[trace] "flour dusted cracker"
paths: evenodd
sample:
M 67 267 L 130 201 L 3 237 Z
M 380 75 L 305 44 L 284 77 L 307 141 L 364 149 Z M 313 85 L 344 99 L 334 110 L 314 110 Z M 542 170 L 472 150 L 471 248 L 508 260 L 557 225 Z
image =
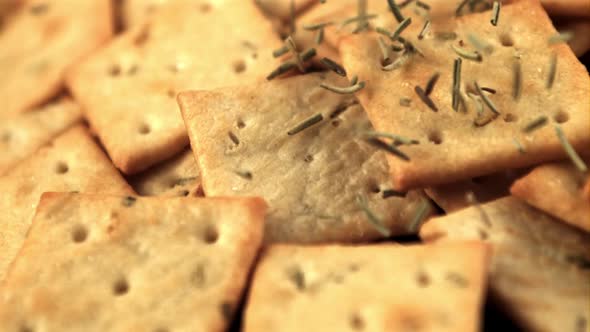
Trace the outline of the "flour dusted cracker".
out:
M 187 149 L 172 159 L 130 178 L 130 182 L 139 195 L 152 196 L 198 196 L 201 194 L 199 169 L 194 156 L 191 150 Z
M 33 153 L 63 131 L 67 129 L 75 123 L 79 122 L 82 118 L 79 106 L 70 99 L 66 98 L 56 102 L 25 113 L 14 115 L 0 122 L 0 165 L 0 175 Z
M 439 245 L 419 245 L 401 246 L 393 244 L 366 246 L 316 246 L 302 247 L 281 245 L 271 246 L 262 257 L 255 273 L 245 312 L 244 331 L 417 331 L 479 331 L 481 310 L 486 287 L 486 278 L 488 259 L 488 247 L 481 242 L 458 242 Z
M 278 64 L 278 60 L 272 57 L 272 50 L 281 47 L 281 42 L 253 2 L 240 0 L 217 0 L 206 2 L 175 2 L 161 8 L 150 21 L 126 32 L 82 64 L 73 69 L 69 76 L 68 84 L 77 100 L 81 103 L 91 126 L 97 133 L 115 165 L 126 174 L 138 173 L 181 152 L 188 143 L 186 132 L 176 101 L 177 92 L 190 89 L 211 89 L 222 86 L 251 83 L 265 78 Z
M 551 215 L 585 231 L 590 233 L 590 205 L 583 193 L 584 186 L 589 178 L 587 174 L 580 172 L 570 161 L 540 165 L 535 168 L 528 174 L 517 181 L 513 184 L 510 190 L 513 195 L 525 201 L 531 205 Z
M 129 196 L 90 195 L 71 193 L 49 193 L 42 197 L 30 231 L 0 290 L 0 317 L 3 329 L 10 331 L 38 330 L 63 331 L 226 331 L 237 307 L 252 264 L 262 240 L 265 203 L 259 199 L 136 198 Z
M 428 188 L 425 189 L 426 194 L 440 207 L 447 213 L 450 213 L 471 206 L 476 202 L 481 203 L 487 202 L 510 195 L 510 187 L 516 179 L 522 176 L 525 172 L 522 170 L 510 170 L 476 178 L 447 184 Z
M 97 48 L 112 36 L 111 8 L 111 0 L 83 1 L 70 0 L 50 1 L 30 0 L 23 3 L 1 30 L 0 37 L 0 72 L 4 83 L 0 87 L 0 99 L 2 103 L 0 118 L 4 118 L 13 114 L 24 111 L 41 104 L 51 98 L 63 88 L 65 70 Z
M 83 126 L 75 126 L 54 139 L 50 144 L 42 148 L 0 177 L 0 211 L 4 211 L 0 215 L 0 280 L 2 280 L 7 268 L 22 244 L 41 194 L 48 191 L 65 192 L 75 191 L 96 193 L 131 194 L 133 191 L 110 162 Z
M 488 242 L 493 246 L 489 278 L 490 291 L 503 308 L 527 331 L 584 331 L 590 320 L 588 297 L 590 290 L 590 235 L 563 223 L 531 207 L 515 198 L 509 197 L 475 207 L 470 208 L 442 217 L 431 219 L 421 228 L 420 235 L 423 240 L 452 242 L 465 240 L 480 239 Z M 490 221 L 488 225 L 484 220 L 484 213 Z
M 590 90 L 579 88 L 590 84 L 588 73 L 565 43 L 548 46 L 548 39 L 557 34 L 544 10 L 536 1 L 530 0 L 503 6 L 498 26 L 489 25 L 491 11 L 462 16 L 442 26 L 432 27 L 432 34 L 419 41 L 417 36 L 422 27 L 412 24 L 401 34 L 419 50 L 397 69 L 392 71 L 382 71 L 381 56 L 376 35 L 347 37 L 341 44 L 341 54 L 345 68 L 367 82 L 367 86 L 358 95 L 376 129 L 398 135 L 415 137 L 425 143 L 404 148 L 411 162 L 388 157 L 396 187 L 400 189 L 441 184 L 492 173 L 505 169 L 524 167 L 541 162 L 565 157 L 565 152 L 557 137 L 554 125 L 558 124 L 574 147 L 582 154 L 590 145 Z M 452 107 L 453 63 L 459 56 L 450 45 L 472 52 L 474 48 L 467 39 L 469 32 L 493 48 L 492 54 L 482 53 L 483 61 L 479 62 L 463 59 L 460 88 L 466 107 L 460 104 L 456 112 Z M 467 93 L 475 93 L 475 80 L 482 87 L 494 88 L 497 93 L 487 95 L 499 113 L 495 118 L 491 108 L 470 99 Z M 439 111 L 434 111 L 425 104 L 415 91 L 416 87 L 424 87 L 431 76 L 438 72 L 440 77 L 430 97 Z M 522 89 L 518 101 L 513 98 L 513 65 L 516 60 L 521 64 Z M 526 132 L 522 129 L 541 116 L 547 116 L 549 125 L 532 132 Z M 550 71 L 552 54 L 557 54 L 558 63 L 555 80 L 551 89 L 546 88 Z M 436 31 L 451 31 L 458 35 L 454 41 L 436 38 Z M 410 98 L 410 107 L 399 106 L 401 98 Z M 478 113 L 478 105 L 482 105 L 483 113 Z
M 317 73 L 264 83 L 206 91 L 185 92 L 179 95 L 179 101 L 191 140 L 191 144 L 201 171 L 202 186 L 206 196 L 262 196 L 270 205 L 264 238 L 268 242 L 325 242 L 334 241 L 355 242 L 384 237 L 371 223 L 359 201 L 366 200 L 366 205 L 392 235 L 415 233 L 411 225 L 419 208 L 428 202 L 420 191 L 411 191 L 404 197 L 386 197 L 392 185 L 384 153 L 366 142 L 362 133 L 373 129 L 354 96 L 340 95 L 321 88 L 320 84 L 344 85 L 347 81 L 330 74 Z M 296 127 L 310 117 L 316 117 L 321 112 L 324 120 L 296 134 L 288 134 Z

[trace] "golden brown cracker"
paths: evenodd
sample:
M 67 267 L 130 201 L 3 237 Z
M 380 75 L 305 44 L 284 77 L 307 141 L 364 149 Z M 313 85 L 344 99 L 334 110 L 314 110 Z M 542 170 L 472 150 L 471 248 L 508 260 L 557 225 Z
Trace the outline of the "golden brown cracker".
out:
M 116 166 L 127 174 L 138 173 L 181 152 L 188 143 L 186 132 L 176 101 L 176 93 L 189 89 L 211 89 L 217 87 L 264 80 L 278 60 L 272 58 L 272 50 L 282 45 L 253 2 L 240 0 L 216 0 L 205 5 L 188 2 L 179 2 L 163 7 L 148 24 L 141 25 L 125 33 L 71 72 L 68 83 L 75 96 L 84 107 L 84 112 Z
M 590 205 L 588 201 L 584 196 L 583 189 L 586 182 L 589 178 L 587 174 L 580 172 L 570 161 L 540 165 L 535 168 L 528 174 L 514 183 L 510 190 L 513 195 L 525 201 L 529 204 L 551 215 L 585 231 L 590 233 Z
M 0 70 L 3 82 L 11 82 L 0 86 L 0 98 L 3 104 L 0 113 L 0 118 L 4 118 L 13 114 L 28 110 L 50 99 L 62 89 L 66 69 L 93 51 L 110 38 L 112 34 L 111 1 L 107 0 L 83 1 L 64 0 L 60 1 L 27 1 L 14 15 L 0 33 Z
M 139 195 L 150 196 L 201 196 L 200 179 L 199 169 L 194 156 L 191 150 L 187 149 L 170 160 L 166 161 L 130 178 L 129 181 Z
M 583 331 L 590 320 L 590 312 L 588 308 L 588 296 L 590 289 L 590 235 L 560 222 L 511 196 L 476 207 L 465 209 L 449 215 L 429 220 L 420 231 L 421 238 L 426 241 L 457 241 L 479 239 L 486 241 L 493 246 L 489 278 L 490 292 L 503 307 L 527 331 Z M 489 219 L 489 224 L 485 222 L 485 218 Z
M 404 53 L 409 61 L 392 71 L 382 71 L 381 54 L 375 35 L 349 37 L 340 45 L 344 65 L 350 75 L 354 74 L 367 81 L 367 87 L 359 93 L 359 98 L 377 130 L 418 139 L 424 143 L 403 148 L 412 161 L 408 162 L 392 157 L 388 158 L 396 188 L 401 190 L 416 187 L 441 184 L 492 173 L 505 169 L 520 168 L 548 160 L 563 158 L 565 154 L 554 127 L 558 123 L 574 147 L 582 152 L 590 145 L 590 90 L 579 88 L 590 84 L 588 73 L 565 43 L 548 46 L 548 39 L 557 33 L 542 7 L 535 0 L 525 0 L 503 7 L 497 28 L 490 23 L 490 12 L 462 16 L 443 26 L 433 26 L 430 34 L 419 40 L 417 36 L 421 26 L 412 24 L 401 34 L 423 53 Z M 460 56 L 452 50 L 451 45 L 473 52 L 474 47 L 467 41 L 469 32 L 494 48 L 492 54 L 482 54 L 483 62 L 462 59 L 461 90 L 466 107 L 460 106 L 456 112 L 452 109 L 453 62 Z M 482 87 L 494 88 L 497 92 L 488 96 L 500 114 L 493 119 L 493 112 L 482 102 L 467 97 L 467 93 L 475 93 L 475 80 Z M 416 87 L 423 87 L 437 71 L 441 76 L 429 97 L 439 111 L 434 111 L 424 103 L 415 91 Z M 522 81 L 520 99 L 513 99 L 513 63 L 520 61 Z M 551 125 L 527 133 L 522 129 L 541 116 L 547 116 Z M 551 89 L 546 88 L 550 71 L 552 54 L 557 54 L 558 63 L 555 80 Z M 454 32 L 458 37 L 453 41 L 436 38 L 439 31 Z M 400 101 L 406 98 L 411 99 L 410 107 L 400 106 Z M 478 114 L 478 104 L 483 112 Z M 486 123 L 485 118 L 494 120 Z
M 265 204 L 262 200 L 254 198 L 240 199 L 150 198 L 64 193 L 50 193 L 43 195 L 31 229 L 19 254 L 0 289 L 0 319 L 4 331 L 48 330 L 52 331 L 226 331 L 239 302 L 250 269 L 262 240 Z
M 482 304 L 486 288 L 486 277 L 488 261 L 488 247 L 480 242 L 457 242 L 438 245 L 419 245 L 401 246 L 392 244 L 367 246 L 314 246 L 302 247 L 281 245 L 271 246 L 264 254 L 255 272 L 245 314 L 244 331 L 427 331 L 479 331 Z
M 19 162 L 29 156 L 56 136 L 74 124 L 80 121 L 82 118 L 79 106 L 74 102 L 67 98 L 63 99 L 28 112 L 14 115 L 3 120 L 0 124 L 0 145 L 2 153 L 0 153 L 0 175 L 15 166 Z
M 192 147 L 200 167 L 203 190 L 206 196 L 260 196 L 266 199 L 270 207 L 266 225 L 265 238 L 266 242 L 356 242 L 384 237 L 370 222 L 357 199 L 366 199 L 369 208 L 387 231 L 394 235 L 414 233 L 410 226 L 419 208 L 428 202 L 420 191 L 411 191 L 404 197 L 386 197 L 392 185 L 384 153 L 365 142 L 362 133 L 371 129 L 369 121 L 353 96 L 339 95 L 321 88 L 320 83 L 340 85 L 345 81 L 333 75 L 317 73 L 264 83 L 206 91 L 187 92 L 179 94 L 179 101 L 191 140 Z M 294 135 L 288 134 L 294 127 L 320 112 L 325 119 L 319 123 Z
M 4 277 L 8 264 L 12 261 L 22 244 L 41 194 L 48 191 L 61 191 L 65 192 L 74 191 L 96 193 L 129 194 L 134 192 L 110 162 L 83 126 L 77 126 L 68 130 L 56 138 L 48 145 L 42 148 L 0 177 L 0 211 L 4 211 L 0 216 L 0 281 Z

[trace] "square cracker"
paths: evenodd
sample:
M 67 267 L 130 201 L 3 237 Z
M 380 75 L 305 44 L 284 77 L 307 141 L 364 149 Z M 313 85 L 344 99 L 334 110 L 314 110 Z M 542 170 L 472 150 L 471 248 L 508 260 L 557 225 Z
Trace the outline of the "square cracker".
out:
M 19 254 L 0 289 L 0 320 L 7 331 L 43 330 L 53 331 L 226 331 L 238 304 L 250 270 L 262 241 L 265 204 L 261 199 L 215 199 L 143 198 L 65 193 L 58 194 L 51 193 L 43 195 L 31 229 Z
M 80 1 L 76 0 L 42 1 L 31 0 L 25 3 L 14 15 L 0 33 L 0 73 L 2 73 L 2 81 L 10 83 L 0 85 L 0 99 L 2 103 L 0 118 L 24 111 L 41 104 L 57 94 L 63 87 L 64 75 L 67 68 L 94 50 L 112 36 L 111 0 Z
M 483 239 L 492 245 L 493 249 L 490 270 L 489 281 L 491 292 L 501 304 L 522 326 L 527 331 L 570 331 L 583 332 L 590 321 L 588 298 L 590 291 L 590 235 L 564 224 L 512 197 L 508 197 L 479 206 L 491 221 L 491 227 L 482 222 L 482 211 L 475 207 L 470 208 L 442 217 L 431 219 L 421 228 L 420 235 L 423 240 L 453 241 L 476 239 Z
M 2 174 L 22 160 L 29 156 L 56 136 L 68 128 L 82 119 L 80 107 L 68 97 L 58 101 L 22 114 L 17 114 L 7 118 L 0 122 L 0 149 L 2 152 L 0 155 L 0 174 Z
M 125 33 L 72 71 L 68 81 L 73 93 L 83 106 L 85 114 L 117 167 L 127 174 L 137 173 L 182 151 L 189 141 L 176 102 L 176 94 L 180 91 L 190 89 L 212 89 L 217 87 L 263 80 L 279 61 L 272 58 L 272 51 L 282 44 L 273 31 L 271 24 L 266 21 L 253 2 L 241 0 L 216 0 L 207 2 L 175 2 L 163 7 L 149 22 Z
M 262 196 L 270 205 L 264 238 L 268 242 L 293 242 L 362 241 L 382 237 L 369 222 L 356 201 L 357 194 L 365 196 L 372 211 L 394 235 L 410 233 L 409 225 L 421 203 L 427 200 L 420 191 L 409 192 L 405 198 L 395 197 L 384 199 L 380 193 L 391 187 L 388 168 L 384 153 L 365 143 L 359 132 L 371 129 L 369 121 L 353 96 L 344 96 L 327 91 L 319 86 L 322 82 L 343 86 L 343 80 L 334 75 L 318 73 L 258 84 L 207 91 L 184 92 L 178 96 L 194 152 L 200 167 L 202 185 L 206 196 Z M 323 113 L 324 121 L 293 136 L 286 134 L 289 130 L 317 113 Z
M 471 241 L 436 245 L 420 245 L 400 246 L 394 244 L 350 247 L 338 246 L 316 246 L 302 247 L 281 245 L 271 246 L 263 256 L 255 272 L 245 314 L 244 331 L 440 331 L 479 331 L 482 304 L 485 292 L 489 249 L 484 243 Z
M 511 193 L 531 205 L 551 215 L 585 231 L 590 233 L 590 205 L 583 192 L 584 186 L 590 177 L 586 174 L 580 172 L 570 161 L 566 162 L 554 163 L 541 165 L 532 170 L 529 174 L 523 177 L 514 183 L 510 189 Z M 590 160 L 585 161 L 588 164 Z
M 590 90 L 585 88 L 590 85 L 588 73 L 566 44 L 548 46 L 548 39 L 557 33 L 543 9 L 536 0 L 524 0 L 503 7 L 497 28 L 490 24 L 490 12 L 463 16 L 432 28 L 453 31 L 459 36 L 455 41 L 442 41 L 431 35 L 420 41 L 417 37 L 421 25 L 411 24 L 401 35 L 420 49 L 424 56 L 415 55 L 401 68 L 388 72 L 381 70 L 381 55 L 375 35 L 350 37 L 342 42 L 340 50 L 345 68 L 367 82 L 367 87 L 359 93 L 359 98 L 377 130 L 414 137 L 425 143 L 404 149 L 411 159 L 409 163 L 388 157 L 397 190 L 446 183 L 496 172 L 504 169 L 526 167 L 536 163 L 565 157 L 565 152 L 559 141 L 552 124 L 531 133 L 523 133 L 522 128 L 532 121 L 543 115 L 559 123 L 572 145 L 579 150 L 587 150 L 590 144 Z M 501 115 L 487 125 L 477 126 L 473 123 L 477 116 L 476 104 L 467 100 L 468 109 L 457 112 L 452 109 L 453 62 L 458 56 L 451 48 L 451 44 L 465 43 L 464 49 L 472 50 L 467 40 L 467 33 L 473 33 L 495 49 L 491 55 L 484 54 L 482 63 L 463 59 L 461 80 L 463 93 L 473 91 L 473 83 L 476 79 L 480 86 L 496 89 L 497 93 L 489 96 Z M 415 86 L 423 86 L 435 72 L 440 72 L 440 78 L 430 97 L 440 109 L 435 113 L 422 102 L 414 91 Z M 512 98 L 513 64 L 516 60 L 521 62 L 523 84 L 521 96 L 517 102 Z M 557 77 L 552 89 L 546 89 L 545 85 L 550 68 L 550 60 L 554 51 L 558 58 Z M 399 107 L 400 98 L 411 98 L 411 107 Z M 522 154 L 515 145 L 515 138 L 527 150 Z M 484 114 L 493 113 L 485 107 Z
M 42 192 L 53 191 L 66 192 L 73 191 L 99 193 L 124 194 L 131 194 L 133 191 L 110 162 L 93 140 L 85 128 L 81 126 L 77 126 L 65 132 L 56 138 L 48 145 L 42 148 L 0 177 L 0 212 L 0 278 L 2 280 L 9 264 L 13 259 L 21 246 Z
M 187 149 L 172 159 L 162 163 L 144 172 L 131 177 L 129 181 L 138 194 L 146 196 L 200 196 L 201 194 L 199 169 L 194 156 L 191 150 Z

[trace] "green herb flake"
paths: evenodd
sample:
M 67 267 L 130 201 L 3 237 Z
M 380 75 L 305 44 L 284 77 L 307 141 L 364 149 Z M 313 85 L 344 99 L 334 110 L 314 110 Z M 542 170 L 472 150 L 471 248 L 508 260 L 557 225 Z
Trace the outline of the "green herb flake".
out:
M 382 150 L 404 161 L 410 161 L 410 157 L 397 148 L 392 144 L 392 145 L 387 144 L 381 140 L 376 138 L 368 138 L 370 139 L 366 139 L 367 143 L 378 149 Z
M 533 120 L 522 128 L 523 133 L 530 133 L 545 126 L 548 122 L 548 120 L 547 116 L 539 116 L 539 117 Z
M 479 52 L 475 51 L 469 51 L 461 47 L 454 44 L 451 44 L 451 48 L 452 48 L 454 52 L 463 58 L 474 61 L 479 62 L 483 61 L 483 57 L 482 56 Z
M 356 197 L 356 202 L 359 207 L 365 214 L 370 224 L 374 226 L 374 227 L 382 236 L 387 237 L 391 237 L 391 232 L 382 222 L 370 208 L 368 205 L 367 197 L 358 193 Z
M 427 200 L 423 200 L 419 207 L 418 208 L 412 220 L 409 224 L 409 232 L 413 234 L 417 234 L 420 229 L 426 217 L 430 212 L 431 208 L 430 204 Z
M 432 100 L 420 86 L 416 86 L 415 89 L 416 94 L 419 96 L 420 100 L 422 100 L 432 111 L 437 112 L 438 112 L 438 108 Z
M 130 207 L 134 205 L 137 200 L 137 198 L 131 196 L 127 196 L 122 199 L 122 205 L 126 207 Z
M 493 26 L 497 26 L 499 18 L 501 7 L 501 5 L 499 1 L 494 1 L 493 4 L 492 17 L 491 21 L 490 21 Z
M 568 140 L 560 126 L 555 125 L 556 134 L 560 142 L 566 153 L 572 162 L 580 172 L 587 172 L 588 170 L 587 166 L 575 150 Z
M 295 135 L 305 130 L 322 121 L 324 116 L 320 113 L 317 114 L 305 120 L 292 129 L 288 131 L 288 135 L 290 136 Z

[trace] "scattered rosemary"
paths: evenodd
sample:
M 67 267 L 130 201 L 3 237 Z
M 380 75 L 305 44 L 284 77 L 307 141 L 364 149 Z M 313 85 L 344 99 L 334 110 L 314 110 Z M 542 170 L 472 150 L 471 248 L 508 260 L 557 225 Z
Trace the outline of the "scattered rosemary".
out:
M 330 85 L 326 83 L 321 83 L 320 86 L 321 87 L 332 92 L 340 94 L 351 94 L 355 93 L 359 91 L 365 87 L 365 83 L 364 81 L 358 82 L 358 77 L 354 76 L 351 81 L 351 85 L 347 87 L 339 87 Z
M 513 65 L 513 91 L 512 95 L 514 100 L 519 100 L 522 90 L 522 73 L 521 64 L 519 60 L 516 60 Z
M 358 33 L 365 30 L 369 29 L 369 20 L 373 19 L 377 17 L 377 15 L 371 14 L 367 14 L 367 0 L 357 0 L 357 16 L 344 20 L 341 24 L 340 29 L 351 23 L 356 22 L 357 26 L 353 32 L 354 33 Z
M 324 116 L 320 113 L 317 114 L 305 120 L 290 130 L 286 133 L 290 136 L 295 135 L 322 121 Z
M 493 4 L 492 18 L 491 21 L 490 21 L 493 26 L 497 26 L 499 18 L 500 11 L 501 9 L 501 5 L 499 1 L 494 1 Z
M 392 197 L 406 197 L 407 193 L 408 192 L 402 192 L 391 189 L 387 189 L 382 191 L 382 198 L 385 199 Z
M 520 154 L 525 154 L 526 152 L 526 150 L 522 144 L 517 140 L 519 139 L 513 138 L 513 142 Z
M 240 143 L 240 141 L 238 137 L 231 131 L 230 132 L 229 130 L 228 135 L 230 139 L 235 145 L 239 145 Z
M 554 51 L 551 56 L 550 61 L 550 66 L 548 75 L 546 83 L 546 87 L 547 89 L 551 89 L 554 83 L 556 77 L 557 67 L 557 55 Z
M 341 65 L 334 61 L 326 57 L 325 57 L 320 60 L 320 61 L 326 68 L 332 71 L 341 76 L 346 77 L 347 75 L 346 70 Z
M 418 140 L 412 139 L 405 137 L 389 133 L 373 131 L 364 131 L 366 132 L 362 132 L 362 135 L 369 138 L 384 138 L 391 139 L 394 146 L 405 145 L 416 145 L 420 143 Z
M 300 53 L 298 52 L 297 47 L 292 37 L 293 36 L 288 36 L 285 42 L 289 50 L 292 54 L 296 64 L 300 72 L 304 73 L 306 71 L 305 70 L 302 58 Z
M 430 20 L 426 20 L 418 36 L 418 39 L 422 40 L 424 37 L 424 36 L 429 29 L 431 24 Z
M 246 179 L 247 180 L 252 180 L 253 178 L 253 176 L 251 172 L 249 171 L 239 170 L 235 170 L 234 173 L 242 178 Z
M 438 71 L 431 76 L 426 85 L 426 87 L 424 91 L 425 93 L 425 95 L 429 96 L 432 92 L 440 76 L 440 74 Z
M 416 1 L 416 6 L 426 10 L 430 10 L 430 5 L 429 5 L 426 3 L 419 0 Z
M 539 117 L 535 119 L 526 125 L 522 130 L 525 133 L 530 133 L 545 126 L 548 122 L 548 120 L 547 116 L 539 116 Z
M 574 36 L 574 34 L 569 31 L 565 31 L 567 32 L 560 33 L 556 35 L 552 36 L 548 39 L 548 44 L 551 45 L 562 43 L 565 43 L 571 40 Z
M 324 38 L 325 31 L 325 27 L 333 24 L 333 22 L 327 22 L 325 23 L 321 23 L 310 25 L 305 25 L 302 27 L 306 30 L 311 31 L 317 31 L 315 39 L 315 44 L 319 45 L 323 42 Z
M 388 144 L 379 139 L 375 138 L 370 138 L 366 139 L 367 143 L 378 149 L 383 150 L 400 159 L 406 161 L 410 161 L 410 158 L 404 153 L 393 145 Z
M 496 94 L 497 91 L 495 89 L 488 87 L 481 87 L 482 91 L 487 92 L 491 94 Z
M 479 95 L 482 99 L 483 101 L 489 109 L 496 114 L 500 114 L 497 109 L 493 102 L 489 99 L 487 95 L 484 94 L 481 88 L 477 82 L 476 80 L 474 83 L 474 84 L 477 91 Z
M 289 22 L 290 24 L 290 28 L 291 34 L 294 34 L 296 31 L 296 11 L 295 0 L 291 0 L 290 3 L 290 12 L 289 10 L 290 18 Z
M 427 200 L 423 200 L 419 207 L 418 208 L 412 220 L 409 224 L 409 232 L 414 234 L 418 232 L 425 218 L 430 212 L 430 205 Z
M 395 3 L 395 0 L 387 0 L 389 7 L 394 16 L 398 22 L 399 23 L 400 23 L 405 20 L 404 19 L 399 6 Z
M 479 62 L 481 62 L 483 59 L 482 55 L 479 52 L 475 51 L 469 51 L 461 47 L 451 44 L 451 47 L 455 52 L 456 53 L 463 58 L 474 61 Z
M 487 42 L 483 41 L 473 33 L 468 33 L 467 38 L 470 44 L 471 44 L 479 51 L 486 52 L 484 53 L 489 54 L 493 53 L 493 46 Z
M 453 76 L 452 99 L 452 106 L 455 111 L 458 111 L 459 105 L 459 100 L 461 81 L 461 75 L 462 59 L 457 57 L 454 61 Z
M 420 86 L 415 86 L 415 91 L 416 93 L 419 97 L 432 111 L 437 112 L 438 112 L 438 108 L 432 100 L 425 92 Z
M 287 45 L 285 45 L 273 51 L 273 57 L 277 58 L 289 52 L 289 49 Z
M 135 203 L 137 200 L 137 198 L 131 196 L 127 196 L 122 199 L 122 205 L 126 207 L 130 207 L 135 204 Z
M 294 69 L 298 67 L 296 63 L 292 61 L 288 61 L 280 65 L 267 76 L 266 80 L 271 80 Z M 317 52 L 315 48 L 311 48 L 301 53 L 301 58 L 304 62 L 308 61 L 315 56 Z
M 401 107 L 402 106 L 405 107 L 410 107 L 411 105 L 411 101 L 413 101 L 409 98 L 401 98 L 399 103 Z
M 560 142 L 568 156 L 577 169 L 582 172 L 587 172 L 588 170 L 587 166 L 575 150 L 568 140 L 560 126 L 555 125 L 556 134 Z
M 412 21 L 411 17 L 407 17 L 409 18 L 406 18 L 399 24 L 390 37 L 393 40 L 397 40 L 398 38 L 401 34 L 412 22 Z
M 387 237 L 391 236 L 391 232 L 382 222 L 370 208 L 368 204 L 366 196 L 359 194 L 357 194 L 356 198 L 356 202 L 359 207 L 365 214 L 368 220 L 382 236 Z
M 382 66 L 389 64 L 391 60 L 390 57 L 391 48 L 387 46 L 387 45 L 384 39 L 380 36 L 378 38 L 379 49 L 380 48 L 382 55 Z

